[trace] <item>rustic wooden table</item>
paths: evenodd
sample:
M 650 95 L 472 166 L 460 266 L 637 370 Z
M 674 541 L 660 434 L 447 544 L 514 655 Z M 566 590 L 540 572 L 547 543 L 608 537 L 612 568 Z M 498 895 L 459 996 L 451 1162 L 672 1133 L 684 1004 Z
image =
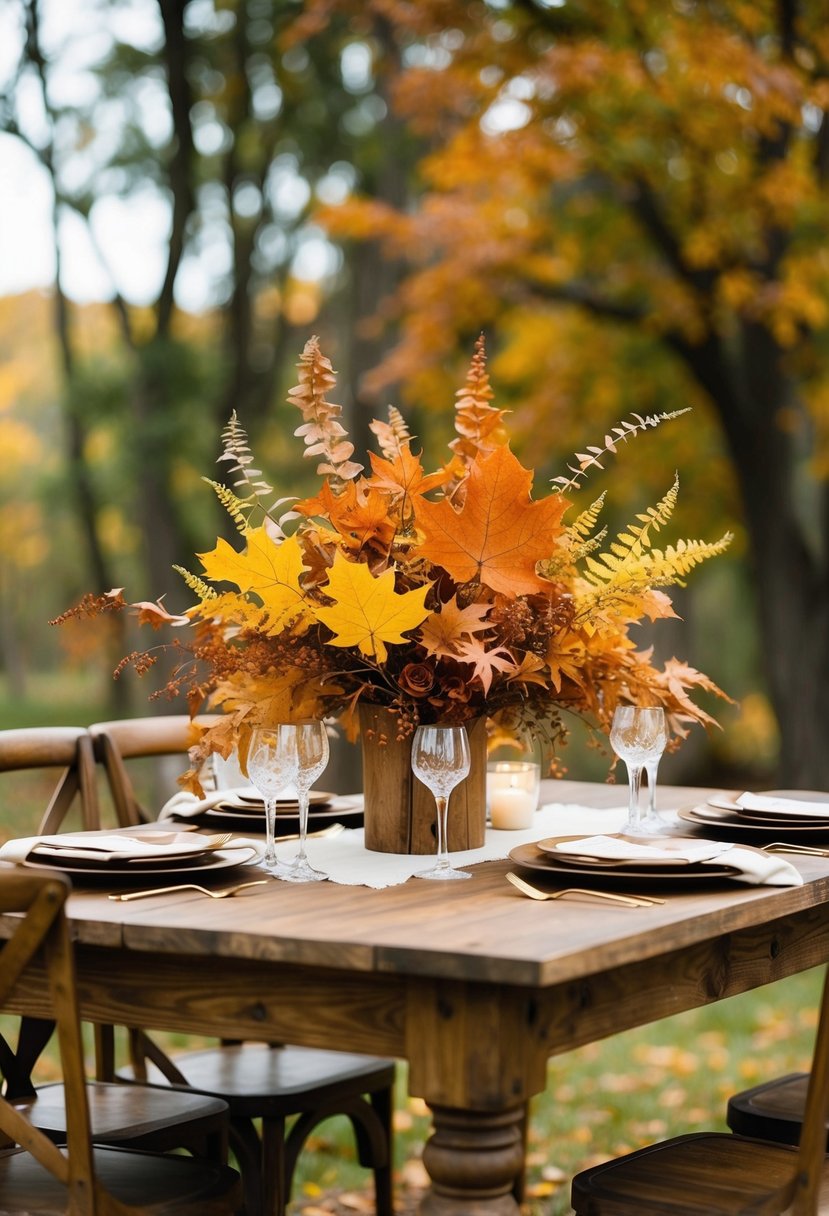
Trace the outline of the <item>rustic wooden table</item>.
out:
M 211 901 L 195 892 L 170 893 L 124 904 L 109 901 L 103 893 L 77 891 L 69 900 L 83 1016 L 90 1020 L 385 1054 L 409 1061 L 409 1090 L 430 1104 L 434 1128 L 423 1158 L 434 1185 L 420 1208 L 428 1216 L 513 1216 L 518 1210 L 510 1190 L 522 1160 L 522 1118 L 527 1098 L 545 1088 L 548 1057 L 622 1030 L 763 985 L 829 959 L 829 859 L 792 856 L 806 883 L 793 889 L 679 882 L 661 907 L 630 909 L 571 899 L 540 904 L 521 896 L 503 879 L 510 862 L 485 862 L 468 882 L 448 884 L 414 882 L 380 891 L 328 884 L 294 885 L 275 881 L 233 900 Z M 544 799 L 603 807 L 624 802 L 623 788 L 558 781 L 545 787 Z M 46 1014 L 45 989 L 35 984 L 19 997 L 18 1008 Z M 705 791 L 661 788 L 664 806 L 697 800 Z

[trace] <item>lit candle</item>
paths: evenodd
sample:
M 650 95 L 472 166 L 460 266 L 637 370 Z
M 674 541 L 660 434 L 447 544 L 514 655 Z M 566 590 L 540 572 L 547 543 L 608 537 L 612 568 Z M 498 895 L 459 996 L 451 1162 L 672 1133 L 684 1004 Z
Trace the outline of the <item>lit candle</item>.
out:
M 492 789 L 489 800 L 492 828 L 500 830 L 511 830 L 528 828 L 532 826 L 537 797 L 528 791 L 520 788 L 510 786 Z

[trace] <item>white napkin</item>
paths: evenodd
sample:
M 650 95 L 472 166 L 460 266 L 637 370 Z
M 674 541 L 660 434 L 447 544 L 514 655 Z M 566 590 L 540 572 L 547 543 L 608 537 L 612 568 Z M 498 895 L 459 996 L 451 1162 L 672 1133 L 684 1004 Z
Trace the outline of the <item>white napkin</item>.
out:
M 801 800 L 757 794 L 748 792 L 740 794 L 735 801 L 740 808 L 747 811 L 756 811 L 782 818 L 804 816 L 829 819 L 829 799 L 825 802 Z
M 159 820 L 194 818 L 208 810 L 224 806 L 239 810 L 246 810 L 253 815 L 263 805 L 261 799 L 258 803 L 239 797 L 242 788 L 249 793 L 250 787 L 241 787 L 237 789 L 213 791 L 201 799 L 189 791 L 180 790 L 165 803 L 159 814 Z
M 736 869 L 740 872 L 729 877 L 735 881 L 756 885 L 785 886 L 803 886 L 803 879 L 799 872 L 779 855 L 733 846 L 726 852 L 719 855 L 713 865 L 726 865 Z
M 733 847 L 729 844 L 722 842 L 685 840 L 677 839 L 674 847 L 665 847 L 602 835 L 562 842 L 556 845 L 555 852 L 600 859 L 662 861 L 684 860 L 690 863 L 711 860 Z
M 13 839 L 0 846 L 0 860 L 22 863 L 32 854 L 48 855 L 105 862 L 116 858 L 126 860 L 145 860 L 181 856 L 193 853 L 202 853 L 211 846 L 204 837 L 187 833 L 171 833 L 173 840 L 153 841 L 149 835 L 133 836 L 122 834 L 95 832 L 81 832 Z

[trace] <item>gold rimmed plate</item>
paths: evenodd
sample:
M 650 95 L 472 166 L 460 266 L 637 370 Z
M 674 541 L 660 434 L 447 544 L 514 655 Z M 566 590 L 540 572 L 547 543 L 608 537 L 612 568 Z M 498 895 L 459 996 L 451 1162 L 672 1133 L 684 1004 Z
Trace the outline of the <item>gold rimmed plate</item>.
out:
M 716 859 L 708 863 L 662 870 L 647 865 L 638 867 L 629 864 L 616 868 L 609 867 L 605 864 L 592 864 L 586 861 L 578 864 L 562 864 L 549 853 L 544 852 L 535 844 L 526 844 L 515 847 L 509 854 L 510 859 L 517 865 L 545 873 L 549 876 L 566 878 L 575 874 L 617 880 L 635 879 L 639 881 L 669 882 L 694 880 L 698 881 L 733 877 L 738 872 L 735 868 L 717 863 Z
M 538 849 L 568 867 L 587 865 L 604 869 L 638 869 L 659 870 L 669 872 L 703 864 L 703 859 L 690 859 L 686 857 L 638 857 L 622 858 L 595 856 L 588 852 L 582 853 L 562 850 L 559 846 L 593 838 L 580 835 L 548 838 L 535 842 Z M 697 838 L 664 836 L 647 838 L 647 842 L 631 839 L 620 833 L 610 833 L 610 838 L 665 851 L 680 851 L 701 846 L 707 843 Z M 723 845 L 718 842 L 710 842 L 714 848 L 722 851 Z

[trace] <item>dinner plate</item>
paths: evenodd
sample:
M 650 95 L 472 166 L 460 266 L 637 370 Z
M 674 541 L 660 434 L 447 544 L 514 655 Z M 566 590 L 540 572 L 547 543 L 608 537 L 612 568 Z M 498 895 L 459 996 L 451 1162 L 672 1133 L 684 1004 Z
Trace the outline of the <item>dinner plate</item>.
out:
M 150 880 L 157 882 L 161 877 L 198 874 L 199 878 L 210 877 L 213 873 L 246 864 L 254 858 L 255 850 L 249 847 L 239 847 L 212 851 L 186 865 L 172 864 L 157 868 L 145 867 L 139 869 L 111 862 L 106 868 L 99 866 L 91 868 L 80 865 L 76 861 L 41 857 L 28 859 L 22 863 L 25 867 L 37 869 L 56 869 L 73 877 L 73 882 L 82 880 L 90 882 L 123 885 L 125 880 L 138 883 Z
M 738 873 L 736 869 L 714 862 L 663 871 L 650 866 L 638 867 L 626 865 L 622 868 L 612 869 L 605 865 L 582 863 L 576 865 L 560 864 L 548 853 L 543 852 L 536 844 L 526 844 L 515 847 L 509 854 L 510 859 L 518 865 L 545 873 L 551 876 L 566 878 L 577 875 L 617 880 L 630 879 L 667 882 L 729 878 Z
M 252 810 L 264 812 L 264 801 L 261 795 L 256 791 L 239 790 L 232 795 L 239 802 L 249 805 Z M 327 804 L 336 796 L 332 793 L 323 791 L 312 790 L 309 794 L 309 807 L 316 807 Z M 277 799 L 277 814 L 295 812 L 298 808 L 298 802 L 296 798 Z
M 536 847 L 567 867 L 589 865 L 593 867 L 613 870 L 634 868 L 672 872 L 679 868 L 685 869 L 690 866 L 697 866 L 704 863 L 697 860 L 690 860 L 683 857 L 650 859 L 645 857 L 629 858 L 591 857 L 589 853 L 580 854 L 563 852 L 557 847 L 562 844 L 589 838 L 581 835 L 547 838 L 536 842 Z M 664 837 L 648 837 L 647 845 L 666 850 L 681 850 L 705 843 L 698 838 Z M 619 837 L 626 839 L 621 833 L 610 833 L 611 838 Z M 633 841 L 638 844 L 645 841 Z
M 730 810 L 709 804 L 679 808 L 676 813 L 679 819 L 697 826 L 712 827 L 748 834 L 769 834 L 775 836 L 790 833 L 820 835 L 825 835 L 829 826 L 815 821 L 793 821 L 789 819 L 785 821 L 751 820 Z

